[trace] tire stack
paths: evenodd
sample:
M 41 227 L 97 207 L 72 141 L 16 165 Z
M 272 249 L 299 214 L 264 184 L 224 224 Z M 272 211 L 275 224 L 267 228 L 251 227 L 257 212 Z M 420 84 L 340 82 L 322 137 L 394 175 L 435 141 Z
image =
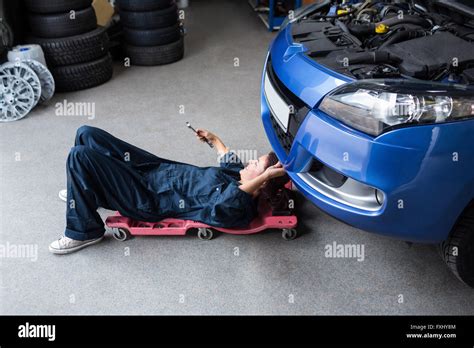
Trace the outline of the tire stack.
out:
M 138 65 L 149 66 L 167 64 L 180 60 L 184 54 L 184 42 L 181 28 L 178 18 L 178 10 L 174 1 L 170 0 L 117 0 L 116 2 L 119 8 L 120 17 L 123 28 L 124 42 L 124 55 L 129 58 L 132 65 Z
M 47 63 L 55 79 L 57 91 L 62 92 L 76 91 L 100 85 L 111 79 L 113 72 L 112 60 L 108 51 L 109 39 L 104 27 L 98 27 L 94 8 L 91 5 L 93 0 L 24 0 L 29 12 L 28 16 L 31 33 L 27 42 L 38 44 L 43 48 Z

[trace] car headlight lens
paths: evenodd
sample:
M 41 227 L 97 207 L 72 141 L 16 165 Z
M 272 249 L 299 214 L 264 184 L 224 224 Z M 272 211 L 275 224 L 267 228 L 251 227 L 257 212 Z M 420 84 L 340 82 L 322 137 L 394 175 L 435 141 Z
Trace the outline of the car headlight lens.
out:
M 364 80 L 344 85 L 336 89 L 327 95 L 320 104 L 319 109 L 349 126 L 371 135 L 377 136 L 394 127 L 408 125 L 447 122 L 474 117 L 474 88 L 461 85 L 449 85 L 438 83 L 415 82 L 404 80 Z

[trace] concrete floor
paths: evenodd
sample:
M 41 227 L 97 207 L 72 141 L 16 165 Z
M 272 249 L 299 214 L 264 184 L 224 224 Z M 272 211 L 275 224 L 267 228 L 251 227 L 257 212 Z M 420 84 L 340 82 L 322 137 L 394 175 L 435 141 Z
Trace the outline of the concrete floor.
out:
M 270 150 L 259 117 L 259 84 L 262 65 L 272 34 L 268 33 L 245 1 L 217 0 L 194 1 L 186 13 L 186 58 L 176 64 L 159 67 L 116 67 L 114 79 L 101 87 L 74 93 L 57 95 L 50 106 L 37 108 L 24 120 L 0 126 L 1 179 L 0 184 L 0 243 L 13 245 L 32 244 L 38 247 L 37 261 L 26 258 L 0 258 L 0 314 L 421 314 L 474 314 L 474 291 L 461 283 L 446 269 L 433 246 L 413 245 L 360 231 L 335 220 L 301 198 L 297 201 L 303 236 L 288 243 L 273 231 L 251 236 L 222 235 L 210 242 L 199 241 L 195 236 L 135 238 L 122 244 L 108 236 L 102 243 L 69 256 L 56 256 L 48 252 L 48 244 L 63 233 L 65 205 L 57 197 L 57 192 L 65 186 L 64 164 L 76 130 L 83 123 L 106 129 L 116 135 L 162 156 L 200 165 L 214 165 L 216 158 L 212 150 L 196 141 L 184 124 L 188 120 L 196 126 L 208 128 L 218 133 L 231 148 L 257 150 L 260 155 Z M 90 120 L 83 116 L 69 117 L 55 115 L 55 104 L 65 99 L 69 102 L 95 102 L 96 117 Z M 365 246 L 365 260 L 325 258 L 325 245 L 334 243 L 360 244 Z M 239 58 L 240 66 L 234 68 L 234 58 Z M 186 114 L 179 113 L 182 104 Z

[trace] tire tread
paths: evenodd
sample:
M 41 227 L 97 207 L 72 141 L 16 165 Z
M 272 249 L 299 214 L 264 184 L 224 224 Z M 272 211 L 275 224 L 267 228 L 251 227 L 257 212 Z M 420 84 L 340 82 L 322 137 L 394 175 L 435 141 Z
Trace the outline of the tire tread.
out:
M 65 92 L 81 90 L 101 85 L 111 79 L 113 74 L 113 65 L 111 56 L 109 54 L 97 60 L 90 62 L 53 68 L 52 73 L 55 79 L 56 85 L 57 92 Z
M 79 10 L 84 9 L 91 6 L 92 0 L 36 0 L 25 0 L 25 6 L 29 11 L 34 13 L 49 14 L 65 12 L 68 12 L 72 10 Z
M 178 22 L 177 6 L 173 4 L 167 8 L 159 10 L 138 12 L 120 10 L 120 17 L 122 25 L 126 27 L 137 29 L 154 29 L 168 27 L 173 25 Z
M 184 44 L 182 36 L 178 41 L 166 45 L 142 47 L 125 44 L 124 48 L 126 57 L 129 57 L 132 65 L 138 65 L 149 66 L 169 64 L 177 61 L 183 58 L 184 54 Z
M 472 218 L 474 213 L 474 206 L 465 211 L 456 224 L 447 240 L 439 244 L 439 250 L 442 258 L 445 262 L 447 266 L 459 280 L 471 287 L 474 287 L 474 264 L 471 264 L 474 257 L 474 223 Z M 453 248 L 457 248 L 459 254 L 456 256 L 452 254 Z
M 91 6 L 82 10 L 76 11 L 75 19 L 71 19 L 69 12 L 65 13 L 44 15 L 31 13 L 28 16 L 31 30 L 37 36 L 45 38 L 56 38 L 65 37 L 83 34 L 96 28 L 97 26 L 97 18 L 94 10 Z
M 46 60 L 51 67 L 78 64 L 98 59 L 106 55 L 109 47 L 109 38 L 105 29 L 101 27 L 81 35 L 56 39 L 46 39 L 34 37 L 29 38 L 28 42 L 39 44 L 42 48 L 45 54 Z

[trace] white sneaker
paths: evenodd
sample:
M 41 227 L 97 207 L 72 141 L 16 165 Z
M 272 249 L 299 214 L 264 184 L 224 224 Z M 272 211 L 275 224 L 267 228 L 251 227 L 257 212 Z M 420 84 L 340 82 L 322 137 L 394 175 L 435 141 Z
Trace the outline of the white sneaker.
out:
M 67 189 L 62 189 L 64 190 L 60 190 L 58 195 L 61 200 L 65 202 L 67 202 Z
M 74 252 L 91 245 L 95 244 L 99 242 L 103 239 L 103 236 L 98 238 L 83 241 L 75 240 L 65 236 L 61 236 L 61 238 L 51 243 L 49 247 L 49 252 L 56 254 L 68 254 Z

